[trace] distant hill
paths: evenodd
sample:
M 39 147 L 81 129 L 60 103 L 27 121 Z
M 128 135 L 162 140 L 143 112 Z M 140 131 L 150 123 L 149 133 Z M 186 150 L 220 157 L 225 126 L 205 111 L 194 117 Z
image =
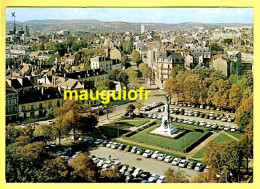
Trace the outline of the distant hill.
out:
M 142 24 L 145 25 L 146 29 L 151 30 L 168 30 L 187 29 L 191 29 L 199 27 L 211 28 L 215 28 L 229 26 L 229 27 L 246 26 L 251 26 L 254 24 L 236 23 L 209 23 L 187 22 L 174 24 L 158 23 L 139 23 L 129 22 L 115 21 L 107 22 L 95 19 L 71 19 L 63 20 L 48 19 L 44 20 L 31 20 L 23 22 L 16 21 L 18 29 L 22 24 L 23 28 L 27 24 L 31 32 L 37 32 L 37 34 L 54 33 L 58 31 L 63 29 L 67 29 L 71 31 L 76 31 L 99 32 L 110 32 L 115 31 L 120 32 L 129 31 L 140 32 L 140 27 Z M 13 21 L 7 21 L 6 23 L 7 31 L 12 30 L 13 26 Z

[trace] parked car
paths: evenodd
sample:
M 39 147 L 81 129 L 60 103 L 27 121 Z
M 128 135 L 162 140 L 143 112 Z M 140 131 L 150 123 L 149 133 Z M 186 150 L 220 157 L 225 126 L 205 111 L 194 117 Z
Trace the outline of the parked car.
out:
M 132 174 L 132 176 L 136 177 L 140 175 L 142 175 L 140 174 L 144 171 L 142 169 L 138 168 L 136 168 Z
M 112 164 L 111 169 L 114 169 L 116 166 L 119 170 L 122 166 L 121 162 L 117 161 L 116 161 Z
M 183 159 L 179 162 L 179 167 L 186 168 L 189 162 L 187 160 Z
M 95 157 L 95 158 L 92 159 L 93 163 L 96 164 L 100 161 L 100 159 Z
M 131 153 L 137 153 L 135 152 L 139 149 L 135 146 L 131 149 Z
M 188 123 L 189 121 L 189 119 L 184 119 L 183 123 Z
M 197 163 L 198 162 L 192 161 L 190 161 L 187 166 L 187 168 L 192 169 L 194 169 Z
M 156 182 L 159 178 L 160 176 L 156 174 L 153 174 L 149 177 L 148 182 L 152 183 Z
M 104 147 L 106 147 L 106 145 L 107 145 L 109 141 L 108 140 L 104 140 L 102 144 L 100 144 Z
M 144 154 L 143 152 L 143 157 L 147 158 L 151 157 L 151 156 L 153 153 L 153 151 L 149 150 L 145 150 Z
M 132 147 L 133 146 L 128 145 L 128 146 L 123 150 L 127 152 L 131 151 Z
M 140 175 L 141 178 L 145 180 L 146 180 L 152 175 L 148 172 L 142 172 Z
M 178 119 L 177 122 L 181 123 L 181 122 L 185 121 L 182 119 Z
M 47 122 L 48 124 L 52 124 L 53 123 L 52 120 L 48 120 Z
M 110 148 L 113 143 L 114 142 L 108 142 L 106 146 L 106 147 Z
M 102 143 L 103 141 L 103 139 L 98 139 L 93 143 L 96 145 L 98 145 Z
M 206 122 L 202 121 L 200 121 L 199 125 L 202 126 L 206 126 Z
M 192 124 L 196 121 L 192 120 L 189 120 L 188 123 L 190 124 Z
M 221 121 L 226 122 L 227 120 L 226 116 L 225 118 L 224 116 L 221 120 Z
M 178 166 L 179 162 L 180 162 L 180 158 L 174 158 L 172 162 L 173 165 Z
M 154 152 L 151 157 L 151 158 L 156 159 L 157 159 L 159 155 L 159 151 L 154 151 Z
M 165 179 L 164 181 L 165 177 L 166 176 L 160 176 L 158 180 L 157 179 L 156 183 L 165 183 Z
M 129 165 L 124 164 L 119 171 L 120 173 L 124 174 L 127 170 L 129 166 Z
M 157 159 L 161 161 L 163 161 L 165 159 L 166 155 L 167 154 L 159 153 L 159 155 Z
M 143 149 L 139 149 L 138 147 L 136 154 L 141 155 L 143 154 L 145 150 Z
M 131 166 L 130 165 L 124 175 L 131 175 L 135 169 L 135 167 Z
M 120 144 L 118 148 L 120 150 L 124 150 L 126 146 L 125 144 Z
M 115 149 L 119 147 L 119 144 L 115 142 L 111 145 L 112 150 L 113 149 Z
M 174 158 L 175 157 L 169 155 L 165 157 L 164 161 L 168 163 L 171 163 Z
M 97 163 L 97 167 L 102 167 L 105 163 L 106 160 L 102 159 Z
M 230 129 L 228 126 L 225 126 L 224 129 L 226 131 Z
M 199 172 L 203 170 L 203 164 L 201 163 L 197 163 L 195 167 L 195 170 Z
M 234 128 L 233 126 L 230 130 L 231 132 L 235 132 L 236 130 L 235 126 Z

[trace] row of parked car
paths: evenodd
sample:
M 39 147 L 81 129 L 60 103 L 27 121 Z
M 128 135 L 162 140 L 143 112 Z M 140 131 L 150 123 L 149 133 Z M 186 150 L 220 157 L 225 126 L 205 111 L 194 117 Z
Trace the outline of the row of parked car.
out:
M 184 168 L 188 168 L 193 169 L 199 172 L 202 171 L 205 167 L 203 164 L 195 161 L 189 161 L 185 159 L 181 158 L 175 157 L 172 155 L 168 155 L 164 153 L 162 153 L 158 151 L 154 151 L 147 149 L 138 148 L 138 147 L 119 143 L 105 140 L 101 145 L 104 147 L 112 148 L 113 149 L 118 149 L 127 152 L 134 153 L 140 155 L 141 155 L 146 158 L 150 158 L 155 159 L 166 162 L 166 163 L 170 163 L 175 166 L 178 166 Z
M 136 183 L 163 183 L 165 182 L 164 179 L 166 177 L 155 174 L 151 174 L 150 172 L 146 172 L 140 168 L 136 168 L 136 167 L 125 164 L 123 164 L 119 161 L 106 160 L 105 158 L 101 158 L 93 156 L 91 157 L 90 157 L 95 164 L 103 170 L 115 169 L 113 168 L 117 167 L 119 170 L 119 172 L 125 176 L 125 181 L 129 183 L 129 182 Z
M 198 121 L 190 119 L 179 119 L 176 117 L 172 119 L 174 120 L 172 121 L 175 121 L 181 123 L 189 124 L 197 126 L 206 126 L 204 127 L 215 129 L 228 131 L 229 130 L 233 132 L 237 131 L 236 130 L 236 127 L 234 126 L 231 127 L 226 125 L 227 126 L 223 125 L 219 125 L 216 123 L 208 123 L 210 122 L 206 123 L 205 121 Z
M 190 103 L 186 102 L 182 102 L 172 101 L 171 104 L 174 105 L 188 107 L 197 108 L 210 110 L 223 111 L 234 113 L 235 111 L 235 109 L 231 109 L 231 110 L 218 107 L 206 105 L 198 104 Z
M 139 109 L 142 111 L 148 111 L 153 109 L 164 104 L 163 102 L 156 102 L 158 103 L 154 103 L 148 106 L 143 106 Z
M 170 113 L 173 114 L 178 114 L 188 116 L 200 117 L 202 118 L 214 120 L 219 120 L 223 122 L 232 122 L 234 121 L 236 117 L 235 116 L 231 116 L 228 114 L 226 114 L 226 115 L 222 113 L 218 114 L 219 113 L 212 112 L 208 114 L 201 112 L 197 110 L 188 109 L 180 108 L 172 108 L 171 110 L 170 108 Z M 161 110 L 162 109 L 157 109 L 157 112 L 160 112 Z

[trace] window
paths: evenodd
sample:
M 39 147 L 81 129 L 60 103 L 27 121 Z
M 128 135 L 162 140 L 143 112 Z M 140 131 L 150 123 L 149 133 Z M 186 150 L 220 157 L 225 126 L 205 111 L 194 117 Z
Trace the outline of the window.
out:
M 57 104 L 57 106 L 60 107 L 60 101 L 58 99 Z
M 42 109 L 42 103 L 39 104 L 39 109 Z
M 31 105 L 31 110 L 34 110 L 34 105 Z
M 22 111 L 25 111 L 26 110 L 24 105 L 23 107 L 22 105 Z

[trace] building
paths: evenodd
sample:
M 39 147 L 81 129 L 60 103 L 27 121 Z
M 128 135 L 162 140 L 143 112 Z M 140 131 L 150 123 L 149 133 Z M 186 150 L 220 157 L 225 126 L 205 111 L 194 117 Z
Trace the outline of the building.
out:
M 222 72 L 223 75 L 228 76 L 229 76 L 229 69 L 227 60 L 225 59 L 223 55 L 216 55 L 212 57 L 212 60 L 211 69 L 217 70 Z
M 42 87 L 32 90 L 19 92 L 19 118 L 24 120 L 29 118 L 44 117 L 46 116 L 47 110 L 52 108 L 59 107 L 62 105 L 62 96 L 58 89 L 56 88 L 46 88 Z
M 102 71 L 104 71 L 108 73 L 110 73 L 111 69 L 112 71 L 112 67 L 113 61 L 111 59 L 104 56 L 97 56 L 91 59 L 91 68 L 92 70 L 99 69 Z
M 17 119 L 18 117 L 18 92 L 6 82 L 6 123 L 9 123 Z
M 144 33 L 145 31 L 145 26 L 143 25 L 141 25 L 141 33 Z

